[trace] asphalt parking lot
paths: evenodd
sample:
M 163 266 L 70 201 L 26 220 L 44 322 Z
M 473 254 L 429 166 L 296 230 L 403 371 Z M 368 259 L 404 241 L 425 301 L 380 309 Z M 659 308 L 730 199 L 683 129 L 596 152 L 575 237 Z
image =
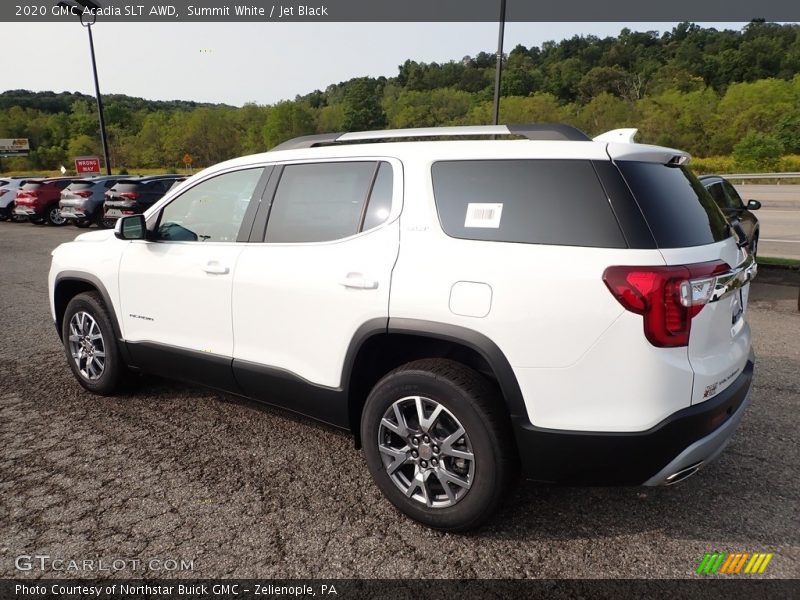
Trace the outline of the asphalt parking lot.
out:
M 52 247 L 75 236 L 79 230 L 0 222 L 0 308 L 4 343 L 0 344 L 0 578 L 58 575 L 96 577 L 98 573 L 17 571 L 14 560 L 21 555 L 47 555 L 64 559 L 192 561 L 193 571 L 118 571 L 118 577 L 215 577 L 564 578 L 691 578 L 706 551 L 775 553 L 764 577 L 800 578 L 800 415 L 800 321 L 796 287 L 756 282 L 748 308 L 758 361 L 753 401 L 731 445 L 716 462 L 681 484 L 668 488 L 572 488 L 520 483 L 490 524 L 470 535 L 443 535 L 412 523 L 394 511 L 370 480 L 362 456 L 347 436 L 302 419 L 226 395 L 155 379 L 144 379 L 131 394 L 112 398 L 91 397 L 73 380 L 49 316 L 46 279 Z

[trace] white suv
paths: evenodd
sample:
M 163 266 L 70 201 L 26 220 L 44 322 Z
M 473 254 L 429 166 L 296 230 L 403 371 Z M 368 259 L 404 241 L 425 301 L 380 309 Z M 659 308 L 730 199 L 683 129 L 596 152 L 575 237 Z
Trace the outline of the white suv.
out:
M 364 450 L 370 474 L 387 498 L 405 514 L 432 527 L 455 531 L 476 527 L 493 512 L 515 472 L 543 481 L 658 485 L 681 481 L 717 455 L 732 435 L 747 405 L 753 370 L 750 329 L 744 318 L 755 263 L 703 186 L 683 165 L 690 157 L 678 150 L 632 143 L 632 130 L 616 130 L 594 139 L 563 124 L 425 129 L 321 135 L 295 139 L 267 153 L 232 160 L 202 171 L 175 188 L 144 214 L 120 219 L 115 230 L 86 233 L 54 250 L 49 282 L 52 314 L 76 379 L 90 392 L 112 394 L 130 372 L 145 371 L 194 382 L 289 409 L 352 432 Z M 454 136 L 514 136 L 528 139 L 419 141 Z

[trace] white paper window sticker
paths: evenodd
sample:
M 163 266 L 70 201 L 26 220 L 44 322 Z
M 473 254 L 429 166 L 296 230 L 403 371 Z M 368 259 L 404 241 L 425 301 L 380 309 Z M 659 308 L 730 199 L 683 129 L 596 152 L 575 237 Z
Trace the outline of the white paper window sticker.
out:
M 467 208 L 464 228 L 499 228 L 500 226 L 503 204 L 501 203 L 468 203 Z

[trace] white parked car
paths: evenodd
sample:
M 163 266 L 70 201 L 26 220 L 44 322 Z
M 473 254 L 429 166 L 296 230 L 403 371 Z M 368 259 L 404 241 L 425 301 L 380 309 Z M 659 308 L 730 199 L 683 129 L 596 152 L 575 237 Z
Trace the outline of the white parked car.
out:
M 481 524 L 496 508 L 516 470 L 541 481 L 660 485 L 680 481 L 714 458 L 729 440 L 747 407 L 754 363 L 745 309 L 755 264 L 703 186 L 684 166 L 689 156 L 678 150 L 632 143 L 628 130 L 591 138 L 562 124 L 424 129 L 323 135 L 294 139 L 267 153 L 235 159 L 200 172 L 170 192 L 144 214 L 121 218 L 115 230 L 86 233 L 54 250 L 49 280 L 52 314 L 70 366 L 81 385 L 98 394 L 114 394 L 129 371 L 154 372 L 284 407 L 354 433 L 376 485 L 405 515 L 443 530 L 465 530 Z M 528 139 L 458 140 L 454 137 L 511 135 Z M 418 141 L 430 136 L 450 141 Z

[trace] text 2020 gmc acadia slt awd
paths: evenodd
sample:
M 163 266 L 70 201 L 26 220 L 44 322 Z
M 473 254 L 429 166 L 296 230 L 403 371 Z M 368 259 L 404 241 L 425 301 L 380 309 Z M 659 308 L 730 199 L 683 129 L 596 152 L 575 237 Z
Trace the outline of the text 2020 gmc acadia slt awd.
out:
M 269 152 L 228 161 L 193 175 L 143 214 L 121 218 L 114 231 L 86 233 L 54 250 L 49 280 L 52 313 L 72 371 L 87 391 L 114 394 L 129 372 L 144 371 L 193 382 L 283 407 L 353 432 L 376 484 L 393 504 L 410 517 L 441 530 L 467 530 L 490 516 L 516 471 L 540 481 L 659 485 L 680 481 L 714 458 L 730 439 L 748 403 L 754 361 L 745 313 L 755 262 L 705 189 L 685 166 L 689 155 L 677 150 L 633 143 L 633 130 L 616 130 L 593 139 L 567 125 L 511 125 L 350 133 L 296 138 Z M 456 136 L 522 138 L 457 140 Z

